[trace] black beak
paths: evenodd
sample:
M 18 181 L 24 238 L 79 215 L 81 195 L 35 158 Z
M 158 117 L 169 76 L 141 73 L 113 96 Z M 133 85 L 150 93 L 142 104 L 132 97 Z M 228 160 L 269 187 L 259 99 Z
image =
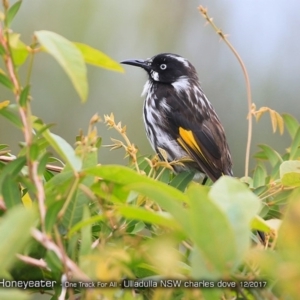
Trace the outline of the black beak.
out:
M 145 61 L 143 60 L 133 59 L 131 60 L 126 60 L 119 62 L 122 64 L 126 64 L 134 66 L 137 66 L 142 68 L 146 70 L 146 71 L 150 71 L 151 68 L 150 65 L 149 65 L 147 60 Z

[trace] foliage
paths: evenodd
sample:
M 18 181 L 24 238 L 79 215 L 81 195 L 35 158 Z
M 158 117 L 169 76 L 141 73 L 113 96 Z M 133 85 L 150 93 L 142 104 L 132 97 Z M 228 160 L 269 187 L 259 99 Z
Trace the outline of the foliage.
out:
M 11 155 L 7 145 L 0 145 L 0 277 L 6 280 L 3 285 L 8 286 L 13 281 L 19 281 L 23 288 L 0 289 L 0 299 L 32 299 L 32 293 L 43 293 L 49 295 L 49 299 L 238 299 L 297 299 L 300 279 L 299 239 L 300 185 L 299 159 L 300 155 L 300 125 L 294 117 L 265 108 L 251 112 L 258 118 L 266 111 L 270 112 L 273 128 L 283 130 L 284 124 L 291 137 L 291 144 L 286 153 L 280 154 L 267 145 L 260 145 L 260 150 L 255 156 L 257 163 L 252 176 L 239 179 L 224 176 L 214 184 L 202 185 L 192 181 L 194 174 L 187 172 L 174 175 L 172 171 L 174 165 L 184 161 L 160 161 L 157 156 L 151 158 L 141 156 L 126 135 L 126 126 L 115 122 L 113 114 L 105 117 L 105 123 L 120 133 L 122 140 L 114 140 L 111 149 L 123 148 L 129 159 L 129 167 L 114 165 L 99 165 L 97 154 L 102 142 L 95 125 L 101 120 L 97 115 L 92 117 L 86 135 L 81 133 L 77 138 L 75 149 L 61 137 L 52 133 L 49 125 L 31 113 L 30 79 L 34 57 L 43 51 L 53 56 L 65 71 L 82 101 L 87 99 L 86 63 L 116 71 L 122 71 L 121 66 L 101 52 L 86 45 L 71 42 L 55 33 L 47 31 L 36 31 L 31 45 L 25 45 L 18 34 L 11 31 L 10 26 L 21 5 L 21 0 L 10 6 L 7 1 L 3 1 L 4 12 L 0 14 L 0 54 L 6 68 L 0 72 L 0 84 L 11 90 L 14 103 L 8 100 L 0 101 L 0 115 L 23 132 L 24 138 L 21 149 L 17 156 Z M 27 66 L 28 74 L 24 84 L 19 79 L 18 70 Z M 266 238 L 264 246 L 255 234 L 256 229 L 265 233 Z M 31 283 L 30 288 L 24 289 L 24 284 Z M 280 230 L 276 225 L 283 218 Z M 60 157 L 54 159 L 52 150 Z M 169 288 L 157 288 L 166 284 Z M 50 285 L 40 286 L 44 281 Z M 91 290 L 85 286 L 95 286 Z

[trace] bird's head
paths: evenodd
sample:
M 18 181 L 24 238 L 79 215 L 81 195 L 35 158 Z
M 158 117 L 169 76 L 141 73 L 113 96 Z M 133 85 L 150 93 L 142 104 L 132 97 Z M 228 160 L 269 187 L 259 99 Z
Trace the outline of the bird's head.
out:
M 148 74 L 150 79 L 156 82 L 169 83 L 173 83 L 183 78 L 188 78 L 197 80 L 197 74 L 195 69 L 191 63 L 187 60 L 179 55 L 168 53 L 163 53 L 155 56 L 149 59 L 143 60 L 135 59 L 122 61 L 121 63 L 140 67 L 144 69 Z

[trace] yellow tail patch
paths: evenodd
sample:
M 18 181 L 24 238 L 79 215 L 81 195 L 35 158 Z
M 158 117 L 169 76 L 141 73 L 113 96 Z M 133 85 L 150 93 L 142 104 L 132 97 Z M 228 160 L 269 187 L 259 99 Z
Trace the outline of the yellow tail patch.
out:
M 178 141 L 183 148 L 188 152 L 189 152 L 185 145 L 184 144 L 185 142 L 186 145 L 196 152 L 198 152 L 200 156 L 204 158 L 207 161 L 206 157 L 204 155 L 198 143 L 197 143 L 191 130 L 186 130 L 181 127 L 179 127 L 179 133 L 180 137 L 178 140 Z M 182 143 L 183 140 L 184 143 L 183 143 Z

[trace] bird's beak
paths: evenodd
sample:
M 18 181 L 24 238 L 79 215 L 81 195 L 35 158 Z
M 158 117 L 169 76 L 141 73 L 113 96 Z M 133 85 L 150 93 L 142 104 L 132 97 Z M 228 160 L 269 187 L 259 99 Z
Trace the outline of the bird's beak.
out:
M 134 66 L 137 66 L 142 68 L 146 70 L 146 71 L 150 71 L 151 68 L 150 65 L 147 60 L 132 59 L 133 60 L 126 60 L 119 62 L 122 64 L 126 64 Z

